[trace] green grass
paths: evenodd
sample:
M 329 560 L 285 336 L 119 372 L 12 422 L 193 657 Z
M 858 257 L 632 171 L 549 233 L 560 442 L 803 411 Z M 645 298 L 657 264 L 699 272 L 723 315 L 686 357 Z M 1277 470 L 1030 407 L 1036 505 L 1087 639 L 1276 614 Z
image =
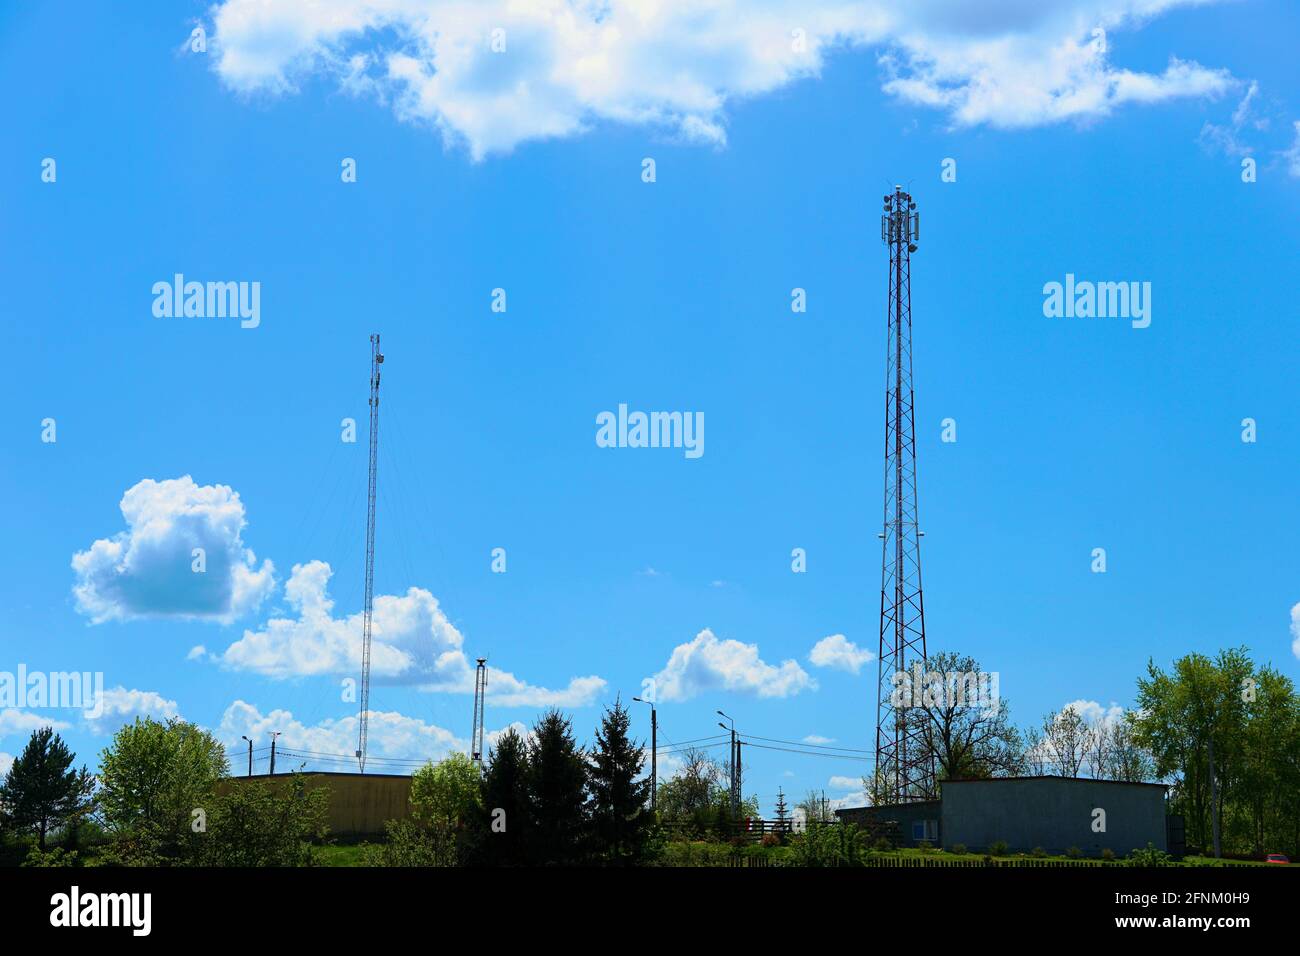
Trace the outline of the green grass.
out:
M 364 865 L 363 856 L 365 843 L 351 843 L 347 844 L 333 844 L 315 848 L 315 853 L 318 865 L 328 867 L 355 867 Z

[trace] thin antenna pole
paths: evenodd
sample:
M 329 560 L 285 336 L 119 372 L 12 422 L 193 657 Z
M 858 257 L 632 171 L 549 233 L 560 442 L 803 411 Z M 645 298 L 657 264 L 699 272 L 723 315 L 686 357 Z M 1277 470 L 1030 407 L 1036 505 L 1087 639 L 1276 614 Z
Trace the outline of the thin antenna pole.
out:
M 378 427 L 380 367 L 385 358 L 379 350 L 380 334 L 371 334 L 371 356 L 369 411 L 369 456 L 363 628 L 362 665 L 358 748 L 356 754 L 361 772 L 364 773 L 367 747 L 370 685 L 373 599 L 373 575 L 375 532 Z

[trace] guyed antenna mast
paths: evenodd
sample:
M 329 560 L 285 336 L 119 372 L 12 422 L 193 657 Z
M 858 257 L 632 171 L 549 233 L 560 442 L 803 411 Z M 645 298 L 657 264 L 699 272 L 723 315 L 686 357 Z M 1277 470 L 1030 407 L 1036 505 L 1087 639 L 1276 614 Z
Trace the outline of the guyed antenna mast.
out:
M 369 408 L 369 456 L 363 628 L 362 664 L 358 748 L 356 752 L 360 770 L 364 774 L 367 746 L 369 706 L 373 600 L 373 577 L 375 533 L 378 425 L 380 370 L 384 357 L 379 350 L 380 334 L 371 334 L 371 358 Z

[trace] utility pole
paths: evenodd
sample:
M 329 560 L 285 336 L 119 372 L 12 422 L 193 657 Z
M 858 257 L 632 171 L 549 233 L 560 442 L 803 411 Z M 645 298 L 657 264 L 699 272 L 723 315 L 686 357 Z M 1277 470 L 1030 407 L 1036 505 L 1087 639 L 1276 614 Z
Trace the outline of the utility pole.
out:
M 379 351 L 380 335 L 373 333 L 370 337 L 371 351 L 369 410 L 369 447 L 368 490 L 363 619 L 362 671 L 358 747 L 356 754 L 361 772 L 364 773 L 367 745 L 369 705 L 373 602 L 373 576 L 375 525 L 380 367 L 384 360 L 383 354 Z
M 716 712 L 728 721 L 730 725 L 719 723 L 720 728 L 730 731 L 730 749 L 729 766 L 730 770 L 729 791 L 731 814 L 733 823 L 738 819 L 740 799 L 739 800 L 740 782 L 738 773 L 739 765 L 739 747 L 734 725 L 734 720 L 728 715 L 720 710 Z
M 878 784 L 892 804 L 921 800 L 933 791 L 933 765 L 922 745 L 922 729 L 907 713 L 911 699 L 895 702 L 895 674 L 907 674 L 911 665 L 922 671 L 927 658 L 920 562 L 912 362 L 912 332 L 910 286 L 910 258 L 919 239 L 919 214 L 912 196 L 896 186 L 892 194 L 885 194 L 880 236 L 889 249 L 888 345 L 886 385 L 885 490 L 879 642 L 875 769 Z
M 276 738 L 281 735 L 281 732 L 272 732 L 271 737 L 271 747 L 270 756 L 269 775 L 275 775 L 275 770 L 276 742 Z
M 475 679 L 475 690 L 472 735 L 471 748 L 471 758 L 478 766 L 481 773 L 484 766 L 484 726 L 485 698 L 487 683 L 487 677 L 486 658 L 478 658 Z
M 652 813 L 657 811 L 657 714 L 654 701 L 647 700 L 634 696 L 633 701 L 649 704 L 651 711 L 651 760 L 652 764 L 651 773 L 652 790 L 651 795 L 651 805 Z
M 248 771 L 247 776 L 251 778 L 253 767 L 253 742 L 248 736 L 241 735 L 241 739 L 242 739 L 248 742 Z

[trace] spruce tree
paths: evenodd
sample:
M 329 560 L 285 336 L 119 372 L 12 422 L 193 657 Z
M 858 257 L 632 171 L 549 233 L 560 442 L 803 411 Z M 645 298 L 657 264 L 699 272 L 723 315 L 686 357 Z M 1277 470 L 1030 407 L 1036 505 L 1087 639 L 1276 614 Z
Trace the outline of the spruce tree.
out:
M 0 789 L 0 805 L 7 823 L 20 832 L 37 834 L 39 848 L 45 850 L 47 833 L 64 826 L 75 825 L 89 809 L 94 780 L 84 767 L 79 771 L 71 768 L 74 756 L 60 736 L 49 726 L 34 731 L 22 754 L 15 759 Z
M 778 829 L 784 832 L 784 825 L 789 816 L 786 802 L 784 797 L 783 790 L 779 788 L 778 799 L 776 806 L 776 820 L 778 824 Z
M 572 736 L 571 721 L 557 710 L 550 710 L 539 719 L 533 730 L 533 741 L 529 751 L 527 792 L 530 802 L 528 841 L 529 862 L 535 865 L 571 865 L 585 862 L 588 848 L 588 820 L 585 803 L 586 766 L 583 754 Z
M 648 806 L 651 781 L 642 775 L 645 762 L 645 748 L 629 738 L 630 714 L 617 700 L 614 707 L 606 710 L 596 734 L 596 745 L 588 760 L 589 811 L 597 849 L 608 862 L 618 865 L 634 864 L 642 860 L 651 831 L 652 816 Z
M 531 815 L 527 792 L 529 777 L 528 751 L 523 737 L 512 728 L 501 735 L 491 752 L 483 783 L 483 856 L 486 863 L 493 865 L 522 865 L 527 863 L 528 833 Z

